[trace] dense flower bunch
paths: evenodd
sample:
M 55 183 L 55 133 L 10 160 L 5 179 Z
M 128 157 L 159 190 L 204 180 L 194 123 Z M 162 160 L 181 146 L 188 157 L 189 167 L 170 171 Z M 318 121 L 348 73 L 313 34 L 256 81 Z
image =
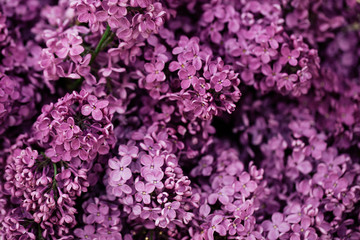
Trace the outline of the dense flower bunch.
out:
M 108 107 L 109 101 L 99 99 L 83 91 L 79 94 L 74 92 L 65 96 L 55 104 L 45 105 L 41 114 L 33 126 L 32 137 L 19 140 L 12 148 L 7 160 L 4 177 L 6 181 L 4 188 L 5 194 L 11 195 L 11 202 L 14 206 L 14 210 L 4 219 L 4 227 L 8 226 L 24 220 L 30 228 L 39 225 L 39 229 L 44 229 L 43 233 L 37 233 L 45 237 L 54 236 L 60 236 L 76 224 L 74 215 L 77 211 L 74 207 L 76 198 L 88 189 L 90 182 L 95 185 L 96 179 L 88 179 L 89 171 L 96 163 L 96 156 L 108 154 L 111 146 L 114 144 L 113 127 Z M 10 238 L 19 237 L 25 232 L 18 223 L 15 228 L 5 229 L 5 237 Z M 33 239 L 35 234 L 30 230 L 27 237 Z M 18 219 L 17 212 L 21 212 L 22 219 Z
M 324 1 L 294 0 L 250 1 L 240 0 L 54 0 L 0 1 L 0 239 L 45 240 L 49 239 L 170 240 L 223 240 L 227 239 L 272 240 L 360 239 L 360 73 L 359 69 L 360 43 L 360 2 L 355 0 Z

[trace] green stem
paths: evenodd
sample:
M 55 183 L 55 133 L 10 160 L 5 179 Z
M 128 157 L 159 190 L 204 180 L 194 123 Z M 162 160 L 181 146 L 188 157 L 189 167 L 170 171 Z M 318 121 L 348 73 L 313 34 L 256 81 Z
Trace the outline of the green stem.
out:
M 111 33 L 111 29 L 109 25 L 107 25 L 106 29 L 99 42 L 95 50 L 92 55 L 91 59 L 90 64 L 91 65 L 101 50 L 102 50 L 104 42 L 105 42 Z
M 38 224 L 38 235 L 37 240 L 44 240 L 44 239 L 42 235 L 42 230 L 40 226 L 40 224 Z
M 53 182 L 52 186 L 54 193 L 54 198 L 57 202 L 58 197 L 55 193 L 57 185 L 57 182 L 55 178 L 57 174 L 57 168 L 56 163 L 53 163 L 54 171 Z

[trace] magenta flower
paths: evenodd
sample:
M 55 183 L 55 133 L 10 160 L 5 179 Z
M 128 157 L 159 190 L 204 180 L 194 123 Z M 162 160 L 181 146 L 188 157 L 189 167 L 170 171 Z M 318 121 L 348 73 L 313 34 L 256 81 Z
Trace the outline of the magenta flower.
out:
M 164 159 L 163 156 L 156 156 L 152 157 L 148 155 L 143 155 L 141 158 L 141 164 L 145 165 L 144 166 L 142 169 L 143 173 L 144 172 L 161 171 L 161 167 L 162 167 L 164 163 Z
M 147 182 L 152 184 L 158 189 L 162 189 L 164 186 L 163 182 L 160 180 L 162 180 L 164 176 L 164 172 L 162 171 L 151 171 L 147 172 L 144 172 L 143 176 Z
M 267 86 L 270 87 L 274 86 L 277 80 L 281 78 L 282 76 L 281 72 L 282 68 L 281 64 L 278 62 L 276 62 L 273 66 L 272 70 L 269 64 L 263 64 L 261 70 L 262 72 L 266 77 L 265 81 Z
M 223 88 L 223 87 L 227 87 L 231 85 L 231 83 L 229 79 L 227 79 L 227 74 L 223 72 L 222 72 L 218 74 L 217 75 L 212 77 L 211 80 L 212 85 L 213 85 L 216 92 L 220 92 Z
M 161 71 L 164 69 L 164 63 L 163 61 L 159 61 L 154 64 L 150 63 L 145 63 L 144 67 L 146 71 L 148 74 L 146 77 L 146 81 L 149 83 L 151 83 L 155 81 L 159 81 L 160 82 L 165 80 L 166 78 L 165 74 Z
M 170 219 L 175 219 L 176 215 L 176 209 L 177 211 L 180 207 L 180 202 L 176 201 L 172 202 L 165 203 L 164 208 L 161 212 L 164 217 L 168 217 Z
M 217 199 L 218 200 L 223 204 L 225 205 L 229 203 L 230 201 L 230 197 L 233 196 L 235 191 L 233 187 L 229 186 L 224 186 L 223 188 L 219 189 L 219 191 L 215 193 L 210 194 L 208 198 L 208 203 L 212 205 L 216 203 Z
M 181 81 L 181 86 L 184 90 L 190 87 L 190 86 L 193 82 L 197 80 L 197 77 L 195 76 L 196 72 L 196 70 L 194 66 L 190 65 L 186 67 L 184 68 L 186 69 L 181 69 L 178 73 L 178 75 Z
M 271 48 L 269 48 L 268 44 L 262 44 L 262 46 L 255 47 L 253 50 L 254 54 L 259 57 L 260 57 L 262 62 L 265 64 L 269 63 L 271 59 L 271 57 L 275 57 L 277 55 L 277 51 Z
M 296 66 L 298 63 L 297 59 L 300 55 L 300 51 L 296 49 L 291 51 L 287 45 L 283 45 L 281 49 L 281 50 L 282 57 L 280 59 L 280 63 L 283 64 L 289 63 L 292 66 Z
M 105 219 L 105 218 L 109 211 L 109 207 L 106 205 L 102 203 L 99 204 L 91 203 L 87 206 L 86 210 L 91 214 L 86 218 L 86 222 L 89 224 L 93 224 L 94 222 L 98 223 L 102 223 Z
M 136 158 L 138 155 L 139 150 L 138 147 L 134 146 L 120 145 L 118 149 L 118 152 L 120 156 L 129 156 L 133 158 Z
M 210 89 L 210 84 L 206 82 L 204 78 L 200 77 L 201 78 L 197 78 L 193 80 L 193 84 L 194 88 L 200 95 L 204 95 L 207 91 L 208 90 Z
M 161 148 L 161 147 L 158 143 L 154 143 L 154 142 L 153 138 L 149 137 L 145 137 L 143 140 L 143 143 L 140 143 L 141 148 L 148 151 L 152 156 L 156 155 L 156 154 Z
M 132 161 L 130 157 L 126 156 L 123 156 L 120 161 L 118 159 L 114 158 L 110 159 L 108 165 L 109 163 L 109 167 L 115 171 L 111 171 L 110 176 L 113 182 L 114 181 L 118 181 L 121 179 L 126 180 L 130 179 L 132 175 L 131 170 L 127 167 L 131 162 Z
M 213 240 L 214 238 L 214 233 L 216 232 L 220 234 L 220 236 L 225 236 L 227 231 L 227 229 L 224 223 L 224 217 L 220 215 L 216 215 L 212 218 L 211 222 L 209 230 L 208 228 L 208 233 L 207 233 L 209 240 Z
M 78 14 L 78 18 L 79 22 L 88 22 L 91 24 L 95 23 L 96 19 L 95 12 L 96 11 L 95 7 L 91 4 L 79 4 L 77 7 Z
M 153 184 L 148 183 L 144 184 L 145 183 L 140 181 L 136 183 L 135 184 L 135 188 L 138 192 L 135 195 L 135 197 L 136 201 L 140 202 L 142 201 L 146 204 L 150 204 L 151 201 L 150 194 L 151 193 L 154 191 L 155 187 Z
M 95 239 L 95 227 L 92 225 L 87 225 L 83 227 L 85 228 L 83 229 L 79 229 L 79 228 L 74 230 L 74 233 L 79 239 L 84 240 L 91 240 Z
M 77 56 L 81 54 L 84 50 L 83 46 L 81 45 L 83 41 L 81 37 L 70 34 L 69 33 L 66 37 L 61 40 L 57 46 L 57 49 L 56 54 L 61 58 L 65 58 L 69 55 L 68 54 L 73 57 L 73 56 Z
M 328 179 L 324 182 L 324 188 L 328 191 L 330 191 L 336 195 L 338 195 L 340 192 L 345 191 L 347 190 L 348 182 L 346 178 L 339 178 L 338 174 L 330 174 Z
M 283 221 L 283 214 L 277 212 L 272 215 L 272 221 L 266 220 L 262 223 L 264 230 L 269 232 L 267 237 L 268 237 L 269 240 L 273 240 L 278 239 L 280 235 L 285 233 L 289 231 L 290 230 L 290 226 L 287 222 Z
M 74 134 L 78 134 L 81 130 L 79 126 L 75 125 L 75 121 L 74 121 L 73 117 L 69 117 L 66 122 L 67 123 L 63 123 L 60 125 L 60 129 L 65 132 L 65 135 L 66 139 L 70 139 L 72 138 Z
M 244 172 L 240 175 L 239 180 L 239 181 L 235 183 L 235 191 L 239 191 L 245 196 L 243 197 L 248 197 L 250 194 L 251 193 L 255 191 L 257 187 L 257 185 L 255 181 L 250 180 L 250 176 L 248 173 Z
M 94 95 L 89 95 L 88 98 L 88 103 L 90 104 L 83 105 L 81 109 L 81 113 L 85 116 L 89 116 L 91 114 L 94 120 L 99 121 L 101 121 L 103 117 L 103 114 L 102 109 L 106 108 L 109 104 L 110 103 L 106 100 L 98 100 L 97 97 L 93 96 Z

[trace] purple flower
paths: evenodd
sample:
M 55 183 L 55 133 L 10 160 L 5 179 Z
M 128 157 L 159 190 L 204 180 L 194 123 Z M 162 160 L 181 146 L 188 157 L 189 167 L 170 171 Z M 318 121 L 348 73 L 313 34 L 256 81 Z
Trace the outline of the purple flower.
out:
M 84 240 L 91 240 L 95 239 L 95 229 L 93 225 L 87 225 L 83 227 L 85 228 L 83 229 L 79 229 L 79 228 L 74 230 L 74 233 L 79 239 Z
M 248 197 L 250 194 L 251 193 L 255 191 L 257 187 L 257 185 L 255 181 L 250 180 L 250 176 L 248 173 L 244 172 L 240 175 L 239 180 L 239 181 L 235 183 L 235 191 L 239 191 L 245 196 L 243 197 Z
M 145 165 L 144 166 L 142 169 L 142 171 L 147 172 L 157 171 L 161 171 L 161 165 L 162 167 L 164 163 L 164 159 L 163 156 L 156 156 L 152 157 L 148 155 L 143 155 L 141 158 L 141 164 Z
M 273 240 L 278 239 L 280 235 L 285 233 L 289 231 L 290 230 L 290 226 L 287 222 L 283 221 L 283 215 L 280 213 L 277 212 L 272 215 L 272 221 L 266 220 L 262 223 L 262 225 L 265 231 L 269 231 L 268 236 L 267 236 L 269 240 Z
M 176 209 L 177 211 L 180 207 L 180 202 L 176 201 L 172 202 L 165 203 L 164 208 L 161 212 L 164 217 L 167 217 L 171 219 L 175 219 L 176 215 Z
M 229 203 L 230 201 L 230 197 L 233 196 L 235 191 L 233 187 L 229 186 L 224 186 L 215 193 L 210 194 L 208 198 L 208 203 L 212 205 L 216 203 L 217 199 L 218 200 L 223 204 L 225 205 Z
M 338 174 L 330 174 L 328 179 L 324 182 L 324 188 L 328 191 L 330 191 L 336 195 L 343 191 L 346 191 L 348 186 L 348 180 L 347 182 L 346 178 L 339 178 Z
M 283 64 L 289 63 L 290 65 L 295 66 L 298 64 L 297 58 L 300 56 L 300 51 L 296 49 L 291 51 L 287 45 L 283 45 L 281 49 L 282 58 L 281 56 L 280 61 L 280 63 Z
M 259 57 L 260 57 L 263 63 L 266 64 L 270 62 L 271 58 L 271 57 L 275 57 L 277 55 L 277 51 L 271 48 L 266 44 L 262 44 L 264 45 L 256 47 L 253 50 L 254 54 Z
M 65 135 L 66 139 L 70 139 L 72 138 L 74 134 L 78 134 L 81 131 L 79 126 L 75 125 L 75 122 L 73 118 L 71 117 L 69 117 L 66 122 L 67 123 L 63 123 L 60 125 L 60 129 L 65 132 Z
M 94 222 L 98 223 L 102 223 L 105 219 L 106 216 L 109 212 L 109 207 L 106 205 L 102 203 L 99 204 L 91 203 L 87 206 L 86 211 L 91 214 L 86 218 L 86 223 L 91 224 L 95 223 Z
M 227 87 L 231 85 L 230 79 L 229 81 L 227 78 L 227 74 L 223 72 L 220 73 L 216 75 L 211 78 L 211 83 L 212 83 L 216 92 L 220 92 L 223 88 L 223 87 Z
M 88 4 L 79 4 L 78 6 L 77 4 L 78 18 L 79 22 L 88 22 L 91 24 L 95 23 L 96 19 L 95 12 L 96 11 L 95 7 L 91 4 L 87 5 Z
M 114 181 L 118 181 L 121 179 L 126 180 L 130 179 L 132 175 L 131 170 L 127 167 L 131 162 L 132 161 L 130 157 L 128 156 L 123 156 L 120 161 L 118 159 L 114 158 L 110 159 L 108 165 L 109 163 L 109 166 L 113 171 L 110 172 L 110 176 L 113 182 Z
M 141 148 L 148 151 L 152 156 L 156 155 L 156 154 L 161 148 L 161 147 L 158 143 L 154 143 L 154 142 L 153 138 L 149 137 L 145 137 L 143 140 L 143 143 L 140 143 Z
M 110 103 L 106 100 L 98 100 L 97 97 L 93 96 L 94 95 L 89 95 L 88 98 L 88 103 L 90 104 L 83 105 L 81 109 L 81 113 L 85 116 L 89 116 L 91 114 L 94 120 L 99 121 L 101 121 L 103 117 L 103 114 L 102 109 L 106 108 L 109 104 Z
M 193 84 L 194 88 L 200 95 L 204 95 L 207 91 L 208 90 L 210 89 L 210 84 L 206 82 L 204 78 L 200 77 L 200 78 L 193 79 Z
M 151 201 L 150 194 L 154 191 L 155 187 L 153 184 L 148 183 L 144 184 L 145 183 L 140 181 L 136 183 L 135 184 L 135 188 L 138 192 L 135 195 L 135 197 L 136 201 L 140 202 L 142 201 L 146 204 L 150 204 Z
M 164 63 L 163 61 L 159 61 L 154 64 L 150 63 L 145 63 L 144 68 L 145 66 L 145 69 L 148 74 L 146 77 L 146 81 L 149 83 L 156 81 L 158 81 L 160 82 L 165 80 L 166 78 L 165 74 L 161 71 L 164 69 Z
M 212 240 L 214 239 L 214 232 L 216 232 L 220 234 L 220 236 L 225 236 L 227 231 L 225 223 L 223 220 L 224 220 L 224 217 L 220 215 L 216 215 L 212 218 L 211 222 L 210 227 L 207 234 L 209 239 Z
M 181 81 L 181 86 L 184 90 L 190 87 L 191 84 L 195 81 L 197 81 L 197 77 L 195 76 L 196 72 L 196 70 L 194 66 L 190 65 L 188 66 L 186 66 L 185 69 L 181 69 L 178 73 L 178 75 Z
M 81 37 L 70 34 L 69 33 L 66 37 L 61 40 L 57 46 L 57 49 L 56 54 L 61 58 L 65 58 L 69 55 L 68 54 L 72 57 L 80 55 L 84 50 L 83 46 L 81 45 L 83 41 Z

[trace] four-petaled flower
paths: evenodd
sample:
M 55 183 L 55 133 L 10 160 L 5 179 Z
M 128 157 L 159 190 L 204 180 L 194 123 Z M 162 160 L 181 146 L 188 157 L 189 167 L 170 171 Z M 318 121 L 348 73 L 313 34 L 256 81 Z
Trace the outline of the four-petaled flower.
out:
M 283 221 L 283 214 L 277 212 L 272 215 L 272 221 L 266 220 L 262 223 L 262 225 L 265 231 L 269 231 L 268 236 L 267 236 L 269 240 L 273 240 L 278 239 L 279 236 L 289 231 L 290 230 L 290 226 L 288 222 Z
M 85 116 L 89 116 L 91 114 L 94 120 L 99 121 L 101 121 L 103 117 L 103 114 L 102 109 L 106 108 L 109 104 L 110 103 L 106 100 L 98 100 L 97 97 L 93 96 L 94 95 L 89 95 L 88 98 L 88 104 L 83 105 L 81 109 L 81 113 Z

